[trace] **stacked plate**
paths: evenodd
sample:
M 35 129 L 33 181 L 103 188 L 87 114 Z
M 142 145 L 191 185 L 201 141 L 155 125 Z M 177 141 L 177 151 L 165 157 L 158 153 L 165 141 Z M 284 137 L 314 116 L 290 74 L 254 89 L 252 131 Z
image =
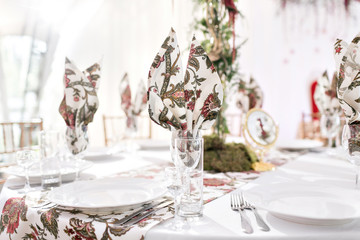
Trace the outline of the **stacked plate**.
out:
M 160 183 L 151 179 L 133 178 L 105 178 L 103 179 L 85 181 L 77 181 L 54 189 L 49 193 L 48 198 L 50 201 L 62 206 L 76 208 L 89 212 L 105 212 L 117 210 L 126 210 L 138 207 L 143 204 L 150 202 L 162 196 L 166 193 L 166 188 Z
M 62 180 L 65 181 L 69 181 L 74 179 L 75 178 L 76 170 L 76 163 L 73 161 L 62 161 L 60 164 Z M 32 181 L 39 181 L 41 178 L 40 164 L 41 163 L 37 162 L 29 169 L 29 176 Z M 7 174 L 21 177 L 25 177 L 24 169 L 21 166 L 15 165 L 4 169 L 3 171 Z M 89 161 L 83 160 L 81 160 L 81 164 L 79 164 L 79 170 L 80 172 L 93 166 L 93 163 Z

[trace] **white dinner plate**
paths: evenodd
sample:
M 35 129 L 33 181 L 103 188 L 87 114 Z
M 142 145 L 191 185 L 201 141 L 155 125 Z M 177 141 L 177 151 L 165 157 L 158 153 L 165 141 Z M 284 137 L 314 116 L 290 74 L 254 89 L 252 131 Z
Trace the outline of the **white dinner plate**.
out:
M 102 160 L 111 157 L 112 155 L 111 149 L 105 148 L 94 148 L 96 149 L 92 149 L 85 152 L 84 159 L 89 160 Z
M 318 148 L 322 147 L 324 145 L 323 142 L 314 140 L 306 139 L 292 139 L 294 140 L 280 141 L 276 144 L 276 146 L 277 148 L 285 150 L 298 150 L 298 151 L 302 150 L 306 150 Z
M 355 219 L 360 218 L 360 194 L 358 191 L 332 187 L 324 187 L 314 186 L 307 184 L 302 185 L 287 183 L 279 183 L 275 184 L 269 184 L 259 185 L 248 190 L 244 194 L 247 200 L 259 208 L 265 209 L 271 214 L 279 218 L 297 223 L 313 225 L 337 225 L 347 223 Z
M 62 180 L 67 179 L 67 177 L 71 176 L 75 176 L 76 170 L 76 163 L 73 161 L 63 161 L 60 163 Z M 3 171 L 8 174 L 17 176 L 21 177 L 25 177 L 24 169 L 21 166 L 15 165 L 4 169 Z M 41 163 L 37 162 L 29 169 L 29 177 L 32 178 L 39 178 L 41 177 L 40 164 Z M 79 169 L 80 172 L 84 170 L 93 166 L 93 163 L 89 161 L 84 160 L 80 160 L 80 164 L 78 165 Z
M 166 188 L 160 183 L 154 180 L 138 178 L 105 178 L 86 181 L 79 181 L 64 185 L 58 188 L 54 188 L 48 195 L 49 200 L 57 204 L 67 207 L 71 207 L 94 210 L 101 209 L 113 210 L 114 208 L 119 209 L 119 208 L 124 209 L 136 206 L 156 199 L 162 196 L 166 193 Z

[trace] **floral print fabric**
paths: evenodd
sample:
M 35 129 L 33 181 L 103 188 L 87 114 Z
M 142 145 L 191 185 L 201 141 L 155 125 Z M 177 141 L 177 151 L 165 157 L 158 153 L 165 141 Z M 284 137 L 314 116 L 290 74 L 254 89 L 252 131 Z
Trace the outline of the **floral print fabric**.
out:
M 98 101 L 97 92 L 99 87 L 100 73 L 100 64 L 96 63 L 82 72 L 66 57 L 65 63 L 64 86 L 65 86 L 64 97 L 60 105 L 59 110 L 60 113 L 68 127 L 66 133 L 67 143 L 69 148 L 73 154 L 77 154 L 86 149 L 88 143 L 87 132 L 87 125 L 92 121 L 99 104 Z
M 331 85 L 330 83 L 327 71 L 325 71 L 321 77 L 317 80 L 317 83 L 314 95 L 314 99 L 317 106 L 321 114 L 328 115 L 340 114 L 341 108 L 339 102 L 336 96 L 336 91 L 337 79 L 336 74 L 333 79 Z
M 121 108 L 125 113 L 128 119 L 127 124 L 127 128 L 131 127 L 133 116 L 138 116 L 145 109 L 147 102 L 147 94 L 145 86 L 143 81 L 140 81 L 137 90 L 134 101 L 133 99 L 132 101 L 132 95 L 130 87 L 129 82 L 128 74 L 126 73 L 122 79 L 120 83 Z
M 258 84 L 255 80 L 255 79 L 251 77 L 249 82 L 243 81 L 245 80 L 240 80 L 237 96 L 236 94 L 236 103 L 237 107 L 241 109 L 243 113 L 247 114 L 246 113 L 253 108 L 261 108 L 263 103 L 263 92 Z
M 166 206 L 154 214 L 147 217 L 138 223 L 128 227 L 121 225 L 117 225 L 116 221 L 139 209 L 137 208 L 125 211 L 121 209 L 102 213 L 101 211 L 89 212 L 79 209 L 69 208 L 60 206 L 46 201 L 46 197 L 38 197 L 39 202 L 27 201 L 25 197 L 10 197 L 2 206 L 2 215 L 0 224 L 0 239 L 48 240 L 59 239 L 88 240 L 94 240 L 98 239 L 107 240 L 134 239 L 139 240 L 144 239 L 145 234 L 150 228 L 163 221 L 172 217 L 174 213 L 173 205 Z M 228 173 L 208 173 L 204 172 L 204 204 L 212 201 L 242 186 L 251 179 L 256 178 L 261 174 L 254 172 Z M 163 168 L 169 165 L 154 165 L 126 172 L 119 172 L 115 177 L 134 178 L 144 178 L 153 179 L 157 181 L 163 181 Z M 5 189 L 7 195 L 11 196 L 17 194 L 8 189 Z M 158 201 L 162 201 L 165 198 L 173 198 L 168 195 Z M 38 194 L 42 195 L 47 193 L 38 191 Z M 103 200 L 106 201 L 106 195 Z
M 334 47 L 334 54 L 338 76 L 337 93 L 340 104 L 344 112 L 348 124 L 357 123 L 360 121 L 360 53 L 360 32 L 352 41 L 350 44 L 348 44 L 342 40 L 337 40 Z
M 194 37 L 192 41 L 186 69 L 181 66 L 181 57 L 175 31 L 172 29 L 162 45 L 151 66 L 148 79 L 149 84 L 148 91 L 149 115 L 152 120 L 164 128 L 171 130 L 171 128 L 180 129 L 196 137 L 199 129 L 209 129 L 214 123 L 222 105 L 223 97 L 223 90 L 221 81 L 213 65 L 205 51 Z

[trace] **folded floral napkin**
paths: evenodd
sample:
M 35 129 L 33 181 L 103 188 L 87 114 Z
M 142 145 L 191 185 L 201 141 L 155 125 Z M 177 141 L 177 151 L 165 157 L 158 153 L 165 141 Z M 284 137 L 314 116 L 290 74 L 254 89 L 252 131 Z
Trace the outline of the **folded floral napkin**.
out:
M 127 126 L 128 128 L 135 124 L 133 116 L 138 116 L 145 109 L 147 101 L 147 94 L 145 86 L 143 81 L 140 81 L 137 90 L 135 97 L 135 98 L 132 102 L 132 96 L 130 87 L 129 83 L 129 79 L 127 74 L 126 72 L 120 83 L 121 108 L 122 108 L 125 113 L 127 117 Z
M 251 77 L 249 82 L 242 80 L 241 79 L 239 84 L 238 91 L 238 92 L 236 96 L 236 103 L 237 107 L 241 109 L 243 113 L 246 113 L 253 108 L 261 108 L 263 103 L 263 92 L 257 82 Z
M 85 150 L 88 144 L 87 129 L 87 125 L 92 121 L 99 104 L 98 102 L 97 91 L 99 86 L 100 74 L 100 64 L 96 63 L 82 72 L 66 57 L 65 64 L 64 84 L 65 86 L 64 97 L 59 108 L 59 112 L 64 119 L 68 127 L 66 133 L 67 143 L 69 148 L 73 154 L 77 154 Z
M 337 78 L 335 74 L 332 80 L 331 84 L 326 70 L 319 79 L 318 77 L 316 88 L 315 87 L 314 97 L 315 103 L 318 108 L 320 113 L 324 115 L 335 115 L 335 114 L 339 115 L 341 111 L 341 107 L 340 106 L 338 98 L 337 100 L 336 88 L 338 79 Z
M 154 122 L 167 129 L 175 128 L 184 130 L 188 135 L 197 136 L 200 129 L 209 129 L 214 123 L 222 105 L 223 97 L 223 88 L 219 77 L 212 63 L 204 50 L 194 36 L 192 41 L 186 69 L 181 66 L 181 57 L 175 31 L 172 29 L 162 45 L 151 66 L 148 79 L 149 83 L 148 93 L 149 113 L 150 117 Z
M 337 40 L 334 46 L 334 54 L 336 65 L 336 69 L 338 73 L 338 77 L 337 92 L 339 101 L 345 115 L 347 124 L 349 125 L 351 137 L 349 140 L 349 152 L 360 151 L 360 138 L 359 134 L 360 130 L 360 32 L 352 41 L 349 45 L 342 40 Z

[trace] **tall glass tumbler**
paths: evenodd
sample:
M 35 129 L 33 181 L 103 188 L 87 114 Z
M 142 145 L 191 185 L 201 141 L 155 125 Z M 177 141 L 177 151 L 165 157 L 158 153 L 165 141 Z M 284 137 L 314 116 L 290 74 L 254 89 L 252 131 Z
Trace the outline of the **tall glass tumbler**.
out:
M 185 177 L 185 190 L 180 200 L 179 209 L 179 215 L 183 217 L 198 217 L 202 216 L 203 212 L 203 156 L 204 152 L 203 147 L 203 138 L 199 137 L 197 138 L 179 138 L 175 139 L 176 156 L 180 165 L 181 170 Z
M 61 174 L 60 159 L 60 155 L 59 157 L 61 147 L 60 146 L 60 133 L 57 131 L 41 131 L 39 139 L 40 147 L 40 163 L 42 187 L 44 189 L 50 189 L 54 187 L 57 187 L 61 185 Z

